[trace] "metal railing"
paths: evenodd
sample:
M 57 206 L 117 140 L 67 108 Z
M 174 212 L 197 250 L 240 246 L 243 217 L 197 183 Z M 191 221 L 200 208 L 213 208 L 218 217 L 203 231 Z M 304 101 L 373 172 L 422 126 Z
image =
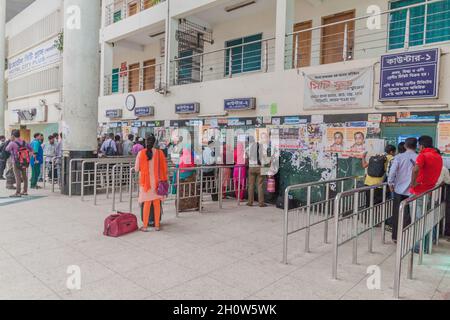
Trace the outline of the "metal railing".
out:
M 440 226 L 442 220 L 442 224 L 445 234 L 445 220 L 446 202 L 443 194 L 445 190 L 445 186 L 438 186 L 433 189 L 420 195 L 407 199 L 400 204 L 399 214 L 398 235 L 394 282 L 394 297 L 398 299 L 400 295 L 400 288 L 402 260 L 409 255 L 408 279 L 413 279 L 414 258 L 414 254 L 417 248 L 419 252 L 419 265 L 423 263 L 423 258 L 425 245 L 427 245 L 428 253 L 431 254 L 434 240 L 436 245 L 439 245 Z M 404 226 L 404 213 L 409 208 L 411 219 L 411 224 Z
M 291 32 L 286 35 L 285 62 L 287 69 L 298 68 L 362 58 L 376 58 L 392 50 L 408 50 L 412 48 L 446 41 L 450 41 L 450 8 L 445 0 L 431 0 L 426 2 L 410 5 L 381 12 L 314 27 L 305 28 L 301 31 Z M 436 6 L 442 3 L 442 8 L 438 10 L 428 10 L 432 5 Z
M 338 259 L 339 247 L 351 241 L 353 245 L 352 256 L 352 263 L 357 265 L 358 247 L 358 240 L 360 236 L 368 232 L 368 249 L 369 253 L 373 253 L 373 248 L 374 228 L 381 224 L 382 239 L 382 243 L 385 244 L 385 224 L 388 219 L 392 217 L 393 207 L 393 199 L 388 199 L 387 194 L 388 186 L 385 182 L 384 184 L 363 187 L 341 193 L 337 195 L 334 205 L 335 207 L 334 211 L 335 229 L 333 248 L 332 279 L 337 280 Z M 382 195 L 377 197 L 382 202 L 376 203 L 375 198 L 375 192 L 382 192 Z
M 61 162 L 62 158 L 61 157 L 49 156 L 44 156 L 43 169 L 43 187 L 46 188 L 47 179 L 51 186 L 51 190 L 54 194 L 55 190 L 55 186 L 58 185 L 61 190 L 62 177 L 61 166 Z M 51 170 L 49 175 L 48 170 Z M 55 171 L 56 173 L 56 178 L 55 175 Z
M 324 243 L 328 243 L 328 221 L 333 218 L 334 210 L 334 205 L 335 195 L 350 188 L 352 189 L 357 187 L 357 184 L 361 177 L 355 176 L 330 180 L 308 183 L 290 186 L 285 190 L 283 236 L 283 263 L 288 264 L 288 240 L 289 236 L 305 230 L 305 252 L 310 252 L 310 229 L 314 226 L 324 223 Z M 293 193 L 306 195 L 306 200 L 299 208 L 290 208 L 289 201 Z
M 68 175 L 69 173 L 69 187 L 68 185 L 69 193 L 69 197 L 72 197 L 73 193 L 73 186 L 79 185 L 81 189 L 81 195 L 83 201 L 84 199 L 84 193 L 86 188 L 89 187 L 95 188 L 96 181 L 97 181 L 95 173 L 95 164 L 106 164 L 108 167 L 114 164 L 122 163 L 126 163 L 134 160 L 134 158 L 126 157 L 113 157 L 109 158 L 98 158 L 84 159 L 86 158 L 71 159 L 69 162 Z M 109 174 L 105 173 L 105 179 L 109 182 Z M 90 164 L 93 168 L 86 168 L 86 164 Z
M 104 76 L 104 95 L 122 94 L 127 93 L 151 90 L 159 90 L 163 87 L 164 75 L 164 63 L 157 64 L 142 67 L 129 69 L 120 71 Z
M 165 0 L 119 0 L 106 6 L 105 27 L 118 22 L 136 14 L 140 12 L 151 8 L 158 4 L 167 1 Z
M 275 38 L 270 38 L 261 40 L 249 42 L 241 45 L 237 45 L 210 51 L 203 53 L 197 53 L 184 57 L 180 57 L 172 60 L 170 68 L 172 85 L 179 85 L 209 81 L 214 80 L 230 78 L 258 72 L 266 73 L 274 71 L 275 59 Z

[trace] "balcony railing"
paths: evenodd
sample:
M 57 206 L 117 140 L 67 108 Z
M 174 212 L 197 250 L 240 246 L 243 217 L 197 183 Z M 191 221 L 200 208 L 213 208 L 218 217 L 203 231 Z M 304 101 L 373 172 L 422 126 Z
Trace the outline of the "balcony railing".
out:
M 274 71 L 275 59 L 275 38 L 270 38 L 246 43 L 241 45 L 231 46 L 224 48 L 203 53 L 194 53 L 194 51 L 187 51 L 186 57 L 179 57 L 171 61 L 170 73 L 172 85 L 180 85 L 244 76 L 248 74 L 261 73 L 265 73 Z
M 114 23 L 121 21 L 140 12 L 148 9 L 158 4 L 167 1 L 165 0 L 120 0 L 106 6 L 106 19 L 105 23 L 107 27 L 108 26 Z
M 163 89 L 164 85 L 164 63 L 147 65 L 143 67 L 135 68 L 131 67 L 105 76 L 104 81 L 104 96 L 110 95 L 129 93 L 142 91 L 153 90 L 159 91 Z
M 424 46 L 450 41 L 450 0 L 431 0 L 427 2 L 396 8 L 376 14 L 350 19 L 305 29 L 300 31 L 287 34 L 285 53 L 286 69 L 298 68 L 364 58 L 374 58 L 391 51 L 400 50 L 408 50 Z

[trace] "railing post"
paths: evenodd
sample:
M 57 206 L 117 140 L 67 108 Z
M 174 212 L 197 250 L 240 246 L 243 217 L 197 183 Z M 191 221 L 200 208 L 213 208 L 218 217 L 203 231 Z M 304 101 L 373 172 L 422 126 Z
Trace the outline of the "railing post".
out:
M 300 64 L 299 63 L 299 55 L 300 37 L 300 33 L 296 33 L 298 34 L 295 34 L 296 42 L 295 40 L 294 57 L 294 66 L 296 70 L 298 68 Z
M 47 176 L 46 172 L 47 167 L 46 163 L 47 165 L 47 158 L 48 157 L 44 156 L 43 167 L 43 187 L 45 190 L 46 186 L 46 182 Z
M 348 59 L 348 25 L 347 23 L 345 24 L 344 35 L 343 53 L 343 61 L 347 61 Z
M 133 195 L 134 177 L 134 169 L 135 168 L 131 167 L 129 173 L 130 171 L 129 182 L 129 212 L 132 213 L 133 203 L 132 204 L 133 199 Z
M 51 159 L 51 183 L 52 193 L 56 192 L 55 191 L 55 175 L 54 177 L 55 169 L 55 163 L 56 157 L 55 157 Z M 44 180 L 45 182 L 45 179 Z
M 124 178 L 123 173 L 124 173 L 123 166 L 124 168 L 124 163 L 121 163 L 120 168 L 120 175 L 119 184 L 120 182 L 119 189 L 119 202 L 122 203 L 123 201 L 123 182 Z M 131 167 L 131 164 L 130 165 Z
M 84 167 L 85 162 L 83 161 L 81 165 L 81 201 L 84 201 L 84 179 L 85 181 L 84 176 L 84 171 L 85 165 Z
M 411 214 L 411 218 L 412 232 L 412 240 L 411 247 L 412 245 L 410 256 L 408 270 L 408 279 L 412 280 L 413 276 L 414 258 L 414 253 L 416 242 L 416 219 L 417 203 L 417 199 L 412 202 L 412 206 L 410 205 Z
M 265 73 L 267 73 L 269 69 L 269 45 L 268 41 L 269 40 L 265 41 Z
M 199 212 L 202 213 L 203 211 L 203 185 L 204 173 L 202 168 L 200 168 L 200 187 L 199 204 Z
M 325 211 L 326 217 L 324 231 L 324 243 L 327 244 L 328 242 L 328 232 L 329 224 L 328 220 L 330 216 L 330 207 L 330 185 L 328 182 L 326 185 L 326 193 L 325 198 L 326 196 Z
M 370 192 L 370 207 L 371 207 L 369 211 L 369 226 L 370 228 L 368 238 L 368 249 L 369 253 L 373 253 L 373 227 L 375 210 L 374 205 L 374 199 L 375 189 L 371 189 Z
M 242 168 L 240 165 L 238 168 L 238 185 L 237 189 L 238 189 L 237 197 L 238 207 L 241 205 L 241 178 Z
M 405 30 L 405 37 L 404 46 L 404 50 L 409 50 L 410 44 L 410 21 L 411 23 L 410 9 L 407 9 L 406 23 Z
M 333 251 L 332 272 L 332 278 L 333 280 L 337 280 L 337 274 L 338 256 L 339 234 L 339 224 L 340 206 L 341 194 L 338 194 L 335 199 L 334 208 L 335 231 L 333 247 Z
M 426 224 L 427 208 L 428 194 L 427 194 L 423 196 L 422 201 L 422 216 L 421 218 L 423 223 L 422 224 L 421 236 L 419 252 L 419 259 L 418 264 L 422 266 L 423 261 L 424 249 L 425 240 L 426 236 Z
M 308 253 L 310 252 L 310 244 L 309 246 L 310 238 L 310 232 L 311 212 L 311 193 L 312 189 L 310 185 L 307 189 L 307 203 L 306 222 L 305 241 L 305 252 Z
M 177 175 L 176 178 L 176 216 L 179 217 L 180 198 L 180 191 L 181 187 L 180 182 L 180 171 L 179 169 L 175 169 L 177 170 L 175 171 Z
M 219 198 L 219 208 L 222 209 L 223 207 L 223 172 L 222 167 L 219 167 L 219 180 L 218 184 L 219 184 L 218 188 Z
M 98 168 L 98 164 L 100 163 L 95 163 L 94 168 L 94 191 L 93 189 L 94 197 L 94 206 L 98 205 L 97 204 L 97 180 Z
M 118 164 L 117 164 L 113 166 L 112 171 L 112 211 L 114 211 L 116 210 L 116 206 L 115 202 L 116 198 L 116 172 Z
M 353 232 L 353 249 L 352 262 L 353 264 L 357 264 L 358 241 L 358 222 L 359 202 L 359 192 L 355 192 L 354 199 L 354 209 L 352 221 L 353 223 L 353 228 L 352 226 Z
M 386 195 L 387 191 L 387 185 L 383 185 L 383 204 L 381 207 L 382 220 L 381 229 L 382 238 L 381 241 L 382 244 L 385 244 L 385 238 L 386 232 L 385 228 L 387 217 L 392 217 L 392 211 L 393 209 L 391 204 L 387 207 L 386 208 L 387 203 L 387 199 Z
M 403 244 L 404 246 L 403 239 L 404 239 L 403 234 L 403 218 L 405 210 L 405 205 L 409 205 L 405 202 L 400 204 L 399 213 L 399 217 L 397 237 L 397 242 L 396 259 L 394 279 L 394 298 L 398 299 L 399 297 L 400 286 L 401 276 L 401 268 L 403 252 Z
M 232 66 L 233 60 L 232 56 L 233 54 L 232 49 L 228 49 L 230 50 L 229 59 L 229 66 L 228 70 L 229 74 L 229 78 L 232 78 Z
M 287 265 L 288 263 L 287 259 L 288 249 L 288 224 L 289 204 L 289 196 L 290 188 L 288 187 L 285 192 L 284 199 L 284 214 L 283 235 L 283 263 Z

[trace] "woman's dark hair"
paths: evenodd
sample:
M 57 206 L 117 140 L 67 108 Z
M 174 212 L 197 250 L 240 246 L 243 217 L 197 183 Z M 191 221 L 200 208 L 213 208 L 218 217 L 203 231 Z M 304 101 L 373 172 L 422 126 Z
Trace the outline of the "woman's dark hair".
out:
M 391 153 L 395 154 L 396 150 L 396 147 L 392 145 L 387 145 L 385 149 L 385 151 L 387 154 L 391 154 Z
M 406 152 L 406 148 L 405 146 L 406 142 L 401 142 L 400 144 L 399 142 L 398 149 L 399 154 L 405 153 Z
M 152 133 L 146 140 L 147 157 L 149 161 L 152 160 L 153 156 L 153 149 L 155 145 L 156 141 L 156 139 L 154 135 Z

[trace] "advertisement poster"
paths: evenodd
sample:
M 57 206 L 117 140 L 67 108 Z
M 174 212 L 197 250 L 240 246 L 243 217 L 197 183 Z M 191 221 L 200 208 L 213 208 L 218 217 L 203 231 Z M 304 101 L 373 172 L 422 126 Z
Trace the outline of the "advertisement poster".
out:
M 368 108 L 372 107 L 372 100 L 373 80 L 374 76 L 372 66 L 367 68 L 355 69 L 331 73 L 315 74 L 306 74 L 305 77 L 304 105 L 306 110 L 314 110 L 338 108 L 346 109 L 363 108 Z
M 327 144 L 326 145 L 326 152 L 336 153 L 340 153 L 344 152 L 345 148 L 344 149 L 345 136 L 346 128 L 342 127 L 330 127 L 332 128 L 327 128 L 326 135 Z
M 301 126 L 299 127 L 289 127 L 280 129 L 280 150 L 308 150 L 307 139 L 308 134 L 306 126 Z
M 350 157 L 361 158 L 366 151 L 366 146 L 367 128 L 355 127 L 347 127 L 345 131 L 345 136 L 344 149 L 343 156 Z
M 439 123 L 438 128 L 438 149 L 446 155 L 450 155 L 450 123 Z
M 431 49 L 412 52 L 393 54 L 382 56 L 381 63 L 380 97 L 379 98 L 380 101 L 417 99 L 434 98 L 438 98 L 438 83 L 440 51 L 437 49 Z
M 60 52 L 55 45 L 57 38 L 53 38 L 30 50 L 9 59 L 8 67 L 9 71 L 9 80 L 12 80 L 26 73 L 29 73 L 56 63 L 60 62 L 62 56 Z

